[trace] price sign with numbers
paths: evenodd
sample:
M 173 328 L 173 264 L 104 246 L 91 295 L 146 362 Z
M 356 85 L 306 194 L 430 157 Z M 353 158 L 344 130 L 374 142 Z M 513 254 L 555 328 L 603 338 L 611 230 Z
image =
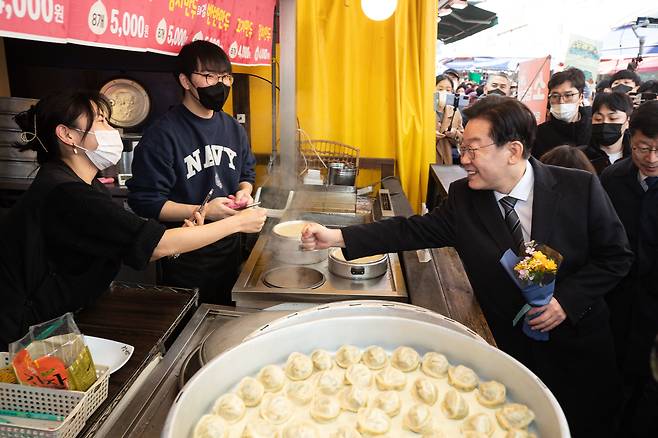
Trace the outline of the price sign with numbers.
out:
M 124 0 L 0 0 L 0 36 L 4 36 L 56 42 L 65 42 L 130 50 L 147 51 L 176 55 L 182 46 L 194 40 L 206 40 L 218 45 L 226 51 L 233 63 L 249 65 L 269 65 L 271 57 L 273 16 L 276 0 L 154 0 L 146 1 Z

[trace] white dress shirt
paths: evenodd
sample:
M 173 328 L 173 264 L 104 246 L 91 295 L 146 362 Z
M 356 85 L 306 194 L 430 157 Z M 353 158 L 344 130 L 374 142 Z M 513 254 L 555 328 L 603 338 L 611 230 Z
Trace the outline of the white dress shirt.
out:
M 534 186 L 534 172 L 532 166 L 529 161 L 526 161 L 526 169 L 522 177 L 509 194 L 505 194 L 495 191 L 493 192 L 503 219 L 505 215 L 504 207 L 498 202 L 504 197 L 509 196 L 517 199 L 514 209 L 518 215 L 521 225 L 524 241 L 527 242 L 531 240 L 532 215 Z

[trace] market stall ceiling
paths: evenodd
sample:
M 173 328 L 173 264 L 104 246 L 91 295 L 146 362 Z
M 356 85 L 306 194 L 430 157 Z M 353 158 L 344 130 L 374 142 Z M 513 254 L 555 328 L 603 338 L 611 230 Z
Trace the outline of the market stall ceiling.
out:
M 443 43 L 448 44 L 465 38 L 483 30 L 490 28 L 498 23 L 498 19 L 495 13 L 482 9 L 469 4 L 466 8 L 460 10 L 454 9 L 449 15 L 443 16 L 437 26 L 437 39 L 441 40 Z

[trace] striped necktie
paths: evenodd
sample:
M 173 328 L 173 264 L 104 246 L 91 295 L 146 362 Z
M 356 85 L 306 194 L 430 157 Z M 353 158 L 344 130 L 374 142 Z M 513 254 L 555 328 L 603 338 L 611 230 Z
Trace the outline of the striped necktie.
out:
M 513 239 L 515 245 L 512 249 L 519 255 L 524 242 L 520 220 L 514 208 L 514 207 L 518 199 L 507 196 L 500 199 L 499 201 L 503 208 L 505 213 L 504 219 Z

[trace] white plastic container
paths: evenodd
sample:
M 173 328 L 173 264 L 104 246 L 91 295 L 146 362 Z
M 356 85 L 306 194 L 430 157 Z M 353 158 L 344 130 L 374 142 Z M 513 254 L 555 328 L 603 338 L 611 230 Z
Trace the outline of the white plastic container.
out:
M 74 438 L 82 429 L 86 421 L 107 397 L 108 393 L 109 369 L 102 365 L 96 365 L 97 380 L 86 392 L 50 389 L 14 384 L 0 383 L 0 409 L 51 414 L 65 417 L 64 422 L 56 422 L 33 420 L 25 420 L 19 417 L 2 417 L 11 420 L 11 424 L 0 423 L 0 437 L 5 438 L 41 437 L 52 438 Z M 0 368 L 10 364 L 9 354 L 3 351 L 0 355 Z
M 370 345 L 379 345 L 390 351 L 401 345 L 413 347 L 421 354 L 431 350 L 445 354 L 451 362 L 459 363 L 474 369 L 482 379 L 499 381 L 506 385 L 509 399 L 529 406 L 536 414 L 534 428 L 541 438 L 565 438 L 570 436 L 565 416 L 555 398 L 539 378 L 514 358 L 487 344 L 442 326 L 412 319 L 374 316 L 328 318 L 289 326 L 254 337 L 228 350 L 208 363 L 188 382 L 178 396 L 170 411 L 162 434 L 163 438 L 178 438 L 191 437 L 194 427 L 201 416 L 209 412 L 215 400 L 236 385 L 243 376 L 256 374 L 264 365 L 275 363 L 283 363 L 292 351 L 308 353 L 317 348 L 335 351 L 342 345 L 349 344 L 364 348 Z

